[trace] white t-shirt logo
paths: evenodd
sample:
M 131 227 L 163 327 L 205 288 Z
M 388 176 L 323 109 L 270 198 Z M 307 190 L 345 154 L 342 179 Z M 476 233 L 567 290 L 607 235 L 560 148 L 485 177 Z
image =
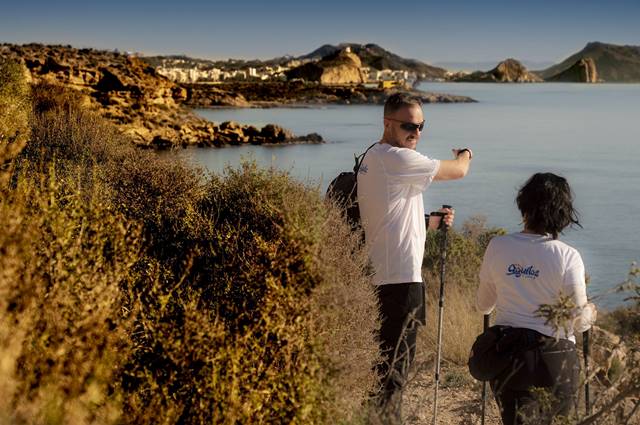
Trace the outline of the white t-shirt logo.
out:
M 523 277 L 531 279 L 536 279 L 539 275 L 539 270 L 534 269 L 533 265 L 525 267 L 518 264 L 512 264 L 508 266 L 506 276 L 514 276 L 517 278 Z

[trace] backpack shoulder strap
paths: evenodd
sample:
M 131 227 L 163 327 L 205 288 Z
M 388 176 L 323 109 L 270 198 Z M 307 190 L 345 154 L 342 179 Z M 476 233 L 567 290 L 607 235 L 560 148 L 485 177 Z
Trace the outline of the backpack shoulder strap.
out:
M 353 170 L 356 175 L 358 174 L 358 171 L 363 160 L 366 154 L 371 148 L 377 144 L 377 142 L 367 148 L 365 152 L 358 156 L 357 157 L 354 153 L 355 164 Z

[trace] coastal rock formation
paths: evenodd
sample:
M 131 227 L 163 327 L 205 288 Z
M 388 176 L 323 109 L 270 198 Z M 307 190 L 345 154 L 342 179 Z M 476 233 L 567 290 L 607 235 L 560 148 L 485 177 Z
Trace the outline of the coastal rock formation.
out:
M 219 106 L 242 107 L 250 107 L 251 105 L 242 94 L 231 91 L 227 91 L 210 84 L 185 84 L 186 98 L 184 103 L 189 106 L 207 108 Z
M 224 128 L 199 117 L 183 106 L 191 94 L 187 88 L 176 84 L 157 73 L 155 69 L 136 57 L 117 53 L 90 49 L 76 49 L 69 46 L 47 46 L 39 44 L 16 45 L 2 44 L 0 48 L 0 56 L 11 58 L 25 64 L 34 83 L 40 82 L 60 85 L 77 91 L 84 99 L 88 106 L 119 126 L 138 146 L 160 148 L 193 145 L 205 146 L 244 143 L 285 143 L 307 140 L 306 137 L 297 138 L 287 131 L 277 133 L 267 130 L 256 137 L 243 134 L 247 126 L 238 125 L 236 129 Z M 209 97 L 211 105 L 232 103 L 236 106 L 247 106 L 242 97 L 212 89 L 217 97 Z M 317 135 L 310 135 L 309 140 L 318 141 Z
M 516 82 L 520 83 L 525 82 L 542 82 L 541 78 L 527 70 L 527 68 L 515 59 L 510 58 L 499 63 L 496 67 L 491 70 L 486 72 L 478 71 L 467 75 L 455 74 L 449 77 L 452 81 L 461 82 Z
M 561 72 L 546 79 L 546 81 L 559 82 L 571 82 L 594 83 L 598 83 L 598 76 L 595 61 L 591 58 L 581 58 L 569 68 Z
M 510 58 L 498 64 L 494 69 L 488 72 L 498 81 L 501 82 L 539 82 L 543 80 L 537 76 L 527 71 L 526 67 L 516 60 Z
M 626 45 L 617 45 L 599 42 L 590 42 L 580 51 L 572 55 L 560 63 L 538 72 L 542 78 L 547 79 L 559 74 L 571 67 L 581 59 L 590 58 L 594 61 L 598 80 L 608 82 L 640 82 L 640 46 Z
M 326 57 L 317 62 L 310 62 L 288 71 L 286 75 L 289 80 L 296 79 L 302 79 L 306 81 L 313 81 L 318 82 L 323 85 L 336 85 L 359 84 L 364 83 L 365 79 L 362 69 L 362 64 L 360 58 L 355 54 L 351 52 L 350 47 Z
M 212 144 L 215 146 L 230 145 L 252 144 L 256 145 L 303 142 L 308 143 L 323 143 L 324 141 L 322 137 L 316 133 L 309 134 L 305 136 L 297 137 L 289 130 L 274 124 L 268 124 L 260 129 L 250 125 L 245 125 L 232 121 L 220 123 L 220 127 L 214 126 L 213 131 L 215 135 L 210 144 L 204 141 L 200 141 L 200 146 L 208 146 Z

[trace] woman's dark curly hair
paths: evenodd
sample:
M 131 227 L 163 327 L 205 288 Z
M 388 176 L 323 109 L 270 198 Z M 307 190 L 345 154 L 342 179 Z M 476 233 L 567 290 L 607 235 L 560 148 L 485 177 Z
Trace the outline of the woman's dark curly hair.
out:
M 578 214 L 573 205 L 573 194 L 566 179 L 551 173 L 536 173 L 520 188 L 516 200 L 519 209 L 525 222 L 526 228 L 540 234 L 551 234 L 553 239 L 557 239 L 559 233 L 568 226 L 575 224 L 581 227 L 578 218 Z

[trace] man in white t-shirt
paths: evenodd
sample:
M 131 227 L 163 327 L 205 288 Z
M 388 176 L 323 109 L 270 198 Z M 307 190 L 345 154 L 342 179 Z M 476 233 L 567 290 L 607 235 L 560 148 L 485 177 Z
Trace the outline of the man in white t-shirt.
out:
M 384 361 L 377 369 L 383 380 L 383 387 L 380 393 L 380 406 L 394 416 L 399 416 L 402 388 L 406 379 L 406 374 L 414 355 L 418 324 L 425 324 L 424 288 L 421 273 L 426 235 L 425 217 L 422 194 L 434 180 L 449 180 L 462 178 L 468 173 L 472 152 L 468 149 L 453 149 L 454 160 L 438 160 L 429 158 L 415 150 L 425 123 L 420 99 L 400 93 L 388 97 L 384 107 L 384 130 L 381 140 L 368 150 L 359 169 L 357 180 L 358 199 L 362 223 L 371 264 L 374 270 L 373 284 L 377 286 L 381 317 L 380 344 Z M 454 210 L 446 209 L 445 223 L 450 226 L 453 222 Z M 429 222 L 429 229 L 437 229 L 437 223 Z

